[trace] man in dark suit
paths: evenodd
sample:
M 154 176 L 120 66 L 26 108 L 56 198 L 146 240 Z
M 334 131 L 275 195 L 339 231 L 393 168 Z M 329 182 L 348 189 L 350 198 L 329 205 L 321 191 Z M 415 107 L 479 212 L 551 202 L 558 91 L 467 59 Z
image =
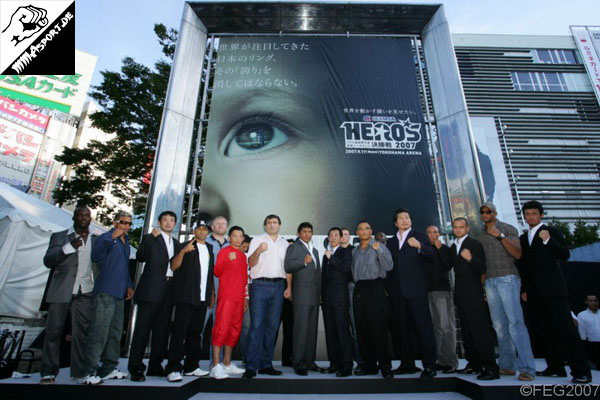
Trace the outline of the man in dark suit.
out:
M 44 265 L 52 270 L 49 276 L 50 280 L 46 294 L 46 300 L 49 304 L 41 367 L 41 384 L 53 384 L 59 371 L 59 360 L 60 340 L 66 318 L 71 310 L 71 377 L 77 377 L 81 375 L 81 366 L 84 360 L 83 347 L 84 340 L 92 309 L 91 296 L 94 284 L 93 265 L 91 259 L 91 252 L 97 238 L 97 235 L 90 235 L 89 228 L 92 219 L 90 209 L 85 206 L 79 206 L 74 210 L 73 217 L 74 225 L 67 230 L 51 234 L 48 250 L 44 257 Z
M 495 338 L 488 309 L 484 299 L 484 292 L 482 282 L 482 276 L 486 271 L 486 264 L 483 246 L 479 241 L 468 236 L 469 228 L 468 221 L 464 218 L 456 218 L 453 222 L 453 232 L 456 238 L 450 249 L 448 264 L 449 268 L 454 268 L 455 276 L 455 302 L 457 307 L 465 350 L 465 357 L 468 362 L 467 366 L 456 372 L 469 374 L 478 373 L 477 380 L 488 380 L 499 379 L 499 368 L 495 360 Z
M 348 284 L 352 279 L 351 271 L 352 251 L 350 247 L 343 248 L 340 244 L 342 233 L 340 228 L 334 227 L 329 230 L 328 238 L 331 249 L 326 251 L 323 258 L 322 269 L 321 297 L 328 357 L 330 361 L 330 366 L 326 371 L 330 373 L 335 373 L 339 377 L 346 377 L 352 375 L 353 359 L 351 328 L 351 324 L 349 312 L 349 295 Z
M 149 338 L 152 331 L 151 351 L 148 368 L 148 376 L 166 376 L 162 364 L 166 352 L 173 304 L 172 300 L 173 292 L 173 272 L 170 268 L 170 262 L 181 244 L 171 235 L 177 220 L 175 213 L 171 211 L 163 211 L 158 218 L 160 229 L 154 228 L 150 234 L 144 235 L 136 254 L 137 261 L 146 263 L 136 289 L 134 298 L 137 303 L 137 313 L 131 346 L 128 366 L 131 381 L 145 381 L 144 375 L 145 367 L 142 361 Z
M 436 376 L 436 347 L 432 320 L 428 300 L 427 287 L 428 289 L 426 262 L 432 262 L 434 258 L 434 252 L 426 235 L 412 229 L 412 221 L 408 210 L 401 208 L 394 213 L 394 224 L 398 229 L 397 234 L 388 240 L 387 244 L 395 264 L 389 275 L 395 283 L 390 294 L 393 304 L 395 304 L 402 337 L 403 355 L 403 366 L 396 373 L 411 373 L 415 372 L 414 358 L 410 359 L 413 353 L 407 346 L 410 342 L 410 328 L 412 324 L 415 328 L 422 353 L 424 369 L 421 374 L 421 378 L 432 378 Z
M 572 321 L 566 282 L 562 273 L 560 262 L 568 260 L 570 253 L 565 245 L 563 235 L 555 228 L 545 225 L 542 221 L 544 210 L 542 204 L 536 201 L 528 201 L 522 207 L 523 215 L 530 229 L 519 238 L 522 251 L 521 268 L 523 283 L 522 299 L 530 303 L 533 321 L 537 325 L 544 351 L 548 369 L 535 374 L 543 376 L 551 376 L 566 377 L 563 360 L 563 355 L 571 369 L 574 383 L 591 383 L 591 374 L 577 329 Z
M 181 371 L 187 376 L 206 376 L 210 372 L 199 368 L 199 364 L 201 353 L 201 336 L 207 308 L 213 308 L 214 302 L 213 278 L 214 258 L 211 244 L 205 243 L 209 233 L 208 225 L 203 221 L 199 221 L 194 228 L 194 239 L 188 242 L 184 246 L 171 261 L 171 268 L 174 272 L 174 292 L 175 314 L 169 348 L 169 359 L 166 370 L 168 382 L 178 382 L 182 380 Z M 185 355 L 185 362 L 183 368 L 180 364 Z
M 318 251 L 314 247 L 311 240 L 313 232 L 312 224 L 303 221 L 298 228 L 299 238 L 287 248 L 284 264 L 285 272 L 292 275 L 292 299 L 294 320 L 293 329 L 293 367 L 296 374 L 303 376 L 307 375 L 307 370 L 320 371 L 322 370 L 315 364 L 316 351 L 321 279 L 321 271 Z

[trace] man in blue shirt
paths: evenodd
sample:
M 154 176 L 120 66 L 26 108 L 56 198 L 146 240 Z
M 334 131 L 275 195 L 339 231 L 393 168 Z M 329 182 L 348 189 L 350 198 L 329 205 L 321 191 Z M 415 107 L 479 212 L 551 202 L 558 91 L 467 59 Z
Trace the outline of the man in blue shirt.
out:
M 97 240 L 91 256 L 93 262 L 99 265 L 99 275 L 94 287 L 92 304 L 93 308 L 84 348 L 85 360 L 82 366 L 82 374 L 79 378 L 79 383 L 86 384 L 99 384 L 105 379 L 121 379 L 127 376 L 116 368 L 119 360 L 120 346 L 124 314 L 124 300 L 130 300 L 134 294 L 133 285 L 128 268 L 130 251 L 129 240 L 127 234 L 131 228 L 132 220 L 131 214 L 121 211 L 116 214 L 113 223 L 113 229 L 101 235 Z M 101 367 L 97 369 L 99 359 L 102 363 Z

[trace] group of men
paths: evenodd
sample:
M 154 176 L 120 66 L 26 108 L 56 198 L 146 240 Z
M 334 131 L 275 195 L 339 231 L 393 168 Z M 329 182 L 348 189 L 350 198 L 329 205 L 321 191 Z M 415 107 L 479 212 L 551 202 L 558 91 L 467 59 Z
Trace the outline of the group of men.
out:
M 531 229 L 519 237 L 515 227 L 498 220 L 495 205 L 486 202 L 479 207 L 484 229 L 479 241 L 469 235 L 469 220 L 457 217 L 451 224 L 455 238 L 449 247 L 441 242 L 439 228 L 430 225 L 424 234 L 413 229 L 409 210 L 397 209 L 392 220 L 398 231 L 390 239 L 375 241 L 370 223 L 362 221 L 356 225 L 357 247 L 349 243 L 350 231 L 333 226 L 328 232 L 328 245 L 322 257 L 312 242 L 313 228 L 307 221 L 298 226 L 298 238 L 290 244 L 279 234 L 281 219 L 276 215 L 268 215 L 263 222 L 265 233 L 249 240 L 241 227 L 232 227 L 226 239 L 227 220 L 220 216 L 212 222 L 213 234 L 203 221 L 194 226 L 194 238 L 182 245 L 172 235 L 178 217 L 166 210 L 158 218 L 159 226 L 143 237 L 136 259 L 146 263 L 135 292 L 128 273 L 130 214 L 118 213 L 112 229 L 97 238 L 88 234 L 90 218 L 87 207 L 75 209 L 73 228 L 53 235 L 44 263 L 54 271 L 46 298 L 50 305 L 42 369 L 42 383 L 53 383 L 58 371 L 58 341 L 69 307 L 73 318 L 73 348 L 70 373 L 82 383 L 97 384 L 106 379 L 127 377 L 117 367 L 123 324 L 123 301 L 135 297 L 137 312 L 128 367 L 131 381 L 143 381 L 146 375 L 166 376 L 170 382 L 181 381 L 183 375 L 222 378 L 238 374 L 249 380 L 258 374 L 283 375 L 271 363 L 285 299 L 290 300 L 293 308 L 292 367 L 297 375 L 306 376 L 310 370 L 339 376 L 381 374 L 384 378 L 420 372 L 423 379 L 435 378 L 437 372 L 475 374 L 479 380 L 499 379 L 500 375 L 518 375 L 518 380 L 531 381 L 535 375 L 565 377 L 564 361 L 570 365 L 574 383 L 590 383 L 591 375 L 577 330 L 570 316 L 566 285 L 559 263 L 570 256 L 560 232 L 542 223 L 543 205 L 533 201 L 523 204 L 523 216 Z M 547 369 L 537 373 L 520 299 L 529 304 L 533 323 L 542 341 Z M 210 311 L 215 309 L 210 372 L 200 369 L 201 339 Z M 315 364 L 319 306 L 323 311 L 329 367 L 325 370 Z M 240 339 L 244 314 L 249 315 L 249 324 L 242 347 L 246 368 L 237 367 L 231 360 L 232 351 Z M 458 370 L 453 302 L 457 307 L 467 366 Z M 142 361 L 151 334 L 152 338 L 148 371 Z M 392 353 L 399 354 L 401 365 L 392 371 Z M 415 366 L 416 348 L 420 348 L 423 370 Z M 453 297 L 449 271 L 453 268 L 455 280 Z M 100 273 L 96 280 L 91 264 L 98 263 Z M 500 354 L 496 363 L 495 344 Z M 168 364 L 161 366 L 167 354 Z

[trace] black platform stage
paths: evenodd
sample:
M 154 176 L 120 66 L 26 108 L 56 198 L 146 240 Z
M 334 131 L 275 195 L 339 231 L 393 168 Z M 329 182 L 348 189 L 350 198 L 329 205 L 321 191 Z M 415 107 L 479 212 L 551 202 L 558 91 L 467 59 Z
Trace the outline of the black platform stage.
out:
M 204 392 L 209 399 L 211 393 L 220 393 L 241 394 L 312 394 L 317 396 L 340 394 L 431 393 L 457 393 L 470 398 L 486 400 L 508 400 L 522 398 L 561 398 L 572 392 L 571 397 L 590 399 L 600 397 L 600 390 L 597 385 L 600 381 L 600 372 L 593 371 L 594 385 L 571 385 L 569 378 L 539 378 L 524 385 L 516 376 L 503 377 L 499 380 L 487 382 L 476 381 L 475 376 L 454 374 L 445 375 L 441 374 L 433 380 L 420 380 L 417 374 L 399 377 L 389 380 L 383 380 L 380 376 L 337 378 L 327 374 L 312 373 L 305 377 L 296 376 L 291 369 L 283 367 L 284 375 L 276 378 L 261 375 L 249 381 L 233 377 L 222 380 L 216 380 L 208 377 L 198 378 L 185 377 L 183 381 L 175 384 L 167 382 L 165 378 L 149 377 L 142 383 L 135 383 L 127 379 L 105 381 L 102 385 L 92 386 L 80 385 L 68 377 L 68 369 L 63 369 L 54 385 L 39 385 L 39 374 L 34 374 L 31 378 L 19 379 L 6 379 L 0 381 L 0 396 L 1 400 L 18 399 L 28 400 L 37 398 L 41 395 L 52 399 L 109 400 L 156 399 L 183 400 Z M 545 365 L 544 361 L 539 361 L 538 369 L 542 369 Z M 121 370 L 126 370 L 126 360 L 122 361 Z M 201 365 L 205 369 L 207 362 L 203 361 Z

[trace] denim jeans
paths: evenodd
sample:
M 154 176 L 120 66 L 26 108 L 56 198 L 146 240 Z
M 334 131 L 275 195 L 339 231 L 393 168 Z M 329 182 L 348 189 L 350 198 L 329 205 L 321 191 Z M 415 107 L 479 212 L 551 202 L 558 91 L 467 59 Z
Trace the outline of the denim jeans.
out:
M 112 372 L 117 367 L 120 353 L 120 343 L 123 329 L 124 307 L 124 300 L 112 296 L 104 293 L 99 293 L 92 299 L 92 312 L 84 346 L 84 355 L 85 359 L 81 369 L 81 377 L 95 374 L 101 377 L 105 376 Z M 102 365 L 98 369 L 98 361 L 102 361 Z
M 536 370 L 528 332 L 524 322 L 523 313 L 520 301 L 520 291 L 521 279 L 513 274 L 500 277 L 490 278 L 485 281 L 485 290 L 493 326 L 497 336 L 500 355 L 498 362 L 500 369 L 517 370 L 521 373 L 525 372 L 534 375 Z
M 251 315 L 250 327 L 247 338 L 246 348 L 247 352 L 246 357 L 246 368 L 250 370 L 256 371 L 260 369 L 272 367 L 273 354 L 283 305 L 283 293 L 285 289 L 285 280 L 281 280 L 274 282 L 254 279 L 252 283 L 250 298 L 250 317 Z

